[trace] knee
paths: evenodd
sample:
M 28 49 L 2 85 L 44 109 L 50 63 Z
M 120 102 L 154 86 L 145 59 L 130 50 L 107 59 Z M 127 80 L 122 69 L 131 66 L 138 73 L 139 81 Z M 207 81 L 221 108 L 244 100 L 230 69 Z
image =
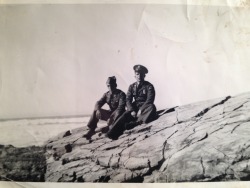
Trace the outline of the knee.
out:
M 96 119 L 100 120 L 102 115 L 100 110 L 94 110 L 93 114 L 95 118 L 98 118 Z

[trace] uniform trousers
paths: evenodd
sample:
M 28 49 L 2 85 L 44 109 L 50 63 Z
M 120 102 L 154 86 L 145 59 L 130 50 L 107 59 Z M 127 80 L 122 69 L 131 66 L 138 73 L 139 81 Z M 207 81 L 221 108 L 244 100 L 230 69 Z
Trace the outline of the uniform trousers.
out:
M 125 129 L 125 124 L 131 122 L 131 121 L 135 121 L 139 122 L 140 121 L 143 123 L 148 123 L 156 119 L 157 115 L 156 114 L 156 108 L 154 104 L 146 104 L 148 105 L 144 105 L 143 108 L 139 108 L 137 111 L 141 110 L 141 114 L 137 117 L 136 118 L 131 115 L 131 111 L 127 111 L 123 113 L 121 117 L 120 117 L 111 125 L 108 134 L 107 132 L 107 136 L 113 139 L 117 139 L 123 132 Z
M 99 109 L 100 113 L 101 113 L 101 117 L 99 119 L 96 114 L 97 110 L 94 110 L 87 125 L 88 126 L 90 130 L 95 130 L 97 127 L 97 122 L 98 124 L 99 120 L 102 120 L 107 121 L 107 125 L 109 126 L 115 122 L 124 112 L 125 111 L 116 110 L 112 111 L 103 109 Z

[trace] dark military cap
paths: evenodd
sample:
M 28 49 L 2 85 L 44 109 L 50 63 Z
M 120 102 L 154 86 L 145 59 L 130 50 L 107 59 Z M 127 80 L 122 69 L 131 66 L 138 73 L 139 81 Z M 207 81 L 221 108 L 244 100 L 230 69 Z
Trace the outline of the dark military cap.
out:
M 142 74 L 147 74 L 148 73 L 148 69 L 142 65 L 135 65 L 133 68 L 135 72 L 144 73 Z
M 109 76 L 106 83 L 109 84 L 116 84 L 116 77 L 114 76 L 110 77 Z

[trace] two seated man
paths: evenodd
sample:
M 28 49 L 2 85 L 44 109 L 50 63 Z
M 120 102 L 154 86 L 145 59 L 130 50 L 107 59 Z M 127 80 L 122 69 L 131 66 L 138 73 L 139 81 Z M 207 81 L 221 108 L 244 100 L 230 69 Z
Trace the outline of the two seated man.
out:
M 136 65 L 132 68 L 134 69 L 136 82 L 130 85 L 126 96 L 123 91 L 117 89 L 116 78 L 114 77 L 109 77 L 106 83 L 109 90 L 108 92 L 104 93 L 103 97 L 96 103 L 95 108 L 87 125 L 90 130 L 83 136 L 89 139 L 95 134 L 95 129 L 97 128 L 97 124 L 100 119 L 107 121 L 107 127 L 102 128 L 101 132 L 106 133 L 106 136 L 112 139 L 116 139 L 122 134 L 124 130 L 133 128 L 138 125 L 145 123 L 148 123 L 156 119 L 157 115 L 156 112 L 156 108 L 154 104 L 155 95 L 155 91 L 153 86 L 149 81 L 145 81 L 145 77 L 148 72 L 147 68 L 141 65 Z M 110 110 L 105 110 L 101 108 L 106 102 L 109 106 Z M 127 106 L 127 110 L 125 110 L 125 106 Z

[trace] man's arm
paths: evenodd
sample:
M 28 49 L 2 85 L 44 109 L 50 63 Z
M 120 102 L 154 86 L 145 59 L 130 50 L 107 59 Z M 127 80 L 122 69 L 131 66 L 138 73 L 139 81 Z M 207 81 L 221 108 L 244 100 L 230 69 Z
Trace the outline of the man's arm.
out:
M 117 109 L 119 111 L 123 111 L 125 109 L 126 103 L 126 96 L 124 92 L 121 92 L 120 94 L 119 103 Z
M 96 102 L 95 106 L 95 110 L 100 110 L 102 106 L 106 103 L 106 93 L 104 93 L 104 94 L 101 98 L 101 99 Z
M 145 102 L 141 108 L 145 108 L 143 107 L 148 104 L 153 104 L 155 99 L 155 92 L 154 88 L 152 84 L 150 84 L 147 89 L 147 98 Z
M 130 85 L 126 96 L 126 101 L 127 111 L 135 111 L 135 109 L 134 109 L 132 104 L 133 98 L 133 85 Z

